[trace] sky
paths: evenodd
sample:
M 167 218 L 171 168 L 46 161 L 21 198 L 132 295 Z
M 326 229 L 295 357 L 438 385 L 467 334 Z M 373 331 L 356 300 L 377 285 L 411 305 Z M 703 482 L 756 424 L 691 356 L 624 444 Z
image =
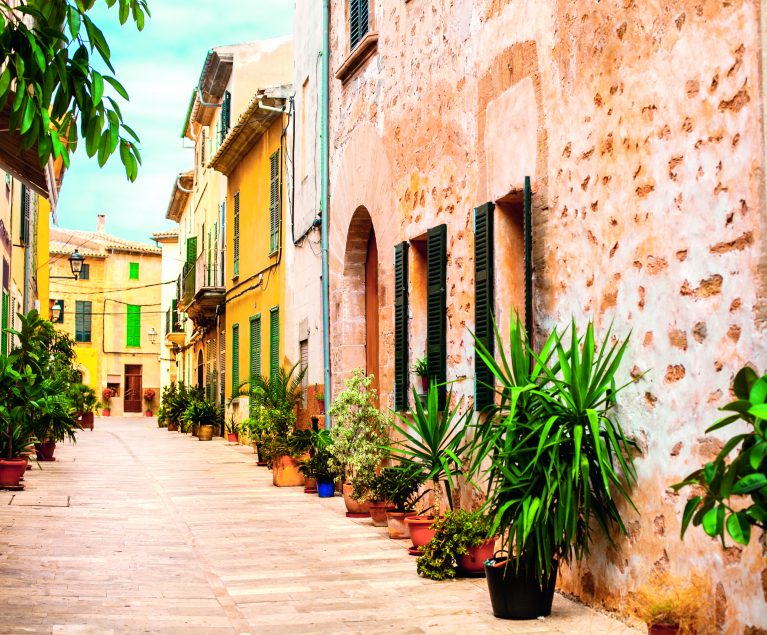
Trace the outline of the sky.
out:
M 125 122 L 135 130 L 141 140 L 140 149 L 143 161 L 137 180 L 131 184 L 127 179 L 118 153 L 102 168 L 84 152 L 84 141 L 74 157 L 64 179 L 57 209 L 58 226 L 69 229 L 95 230 L 97 213 L 106 213 L 106 232 L 124 238 L 150 243 L 151 233 L 178 227 L 164 218 L 177 173 L 193 168 L 193 152 L 190 141 L 182 142 L 180 134 L 192 91 L 196 84 L 207 53 L 213 47 L 286 35 L 292 32 L 293 0 L 148 0 L 152 16 L 140 33 L 133 24 L 119 25 L 116 9 L 108 10 L 101 1 L 90 15 L 104 33 L 112 52 L 112 61 L 117 77 L 129 93 L 130 101 L 125 103 L 118 98 Z

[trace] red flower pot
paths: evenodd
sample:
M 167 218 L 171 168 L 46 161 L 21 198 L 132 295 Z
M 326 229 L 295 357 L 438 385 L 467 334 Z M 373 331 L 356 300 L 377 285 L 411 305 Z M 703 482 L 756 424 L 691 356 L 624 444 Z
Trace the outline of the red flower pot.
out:
M 148 409 L 145 414 L 146 417 L 152 417 L 153 415 L 152 411 L 149 409 Z
M 87 428 L 92 431 L 94 428 L 94 416 L 93 412 L 88 412 L 83 414 L 80 421 L 80 425 L 83 430 Z
M 55 461 L 54 455 L 56 444 L 54 441 L 47 441 L 43 443 L 36 443 L 35 448 L 38 461 Z
M 168 423 L 167 430 L 172 432 L 173 431 L 178 431 L 179 427 L 178 423 Z
M 474 547 L 468 547 L 468 554 L 458 555 L 456 559 L 458 567 L 460 573 L 471 575 L 484 574 L 484 562 L 493 557 L 495 549 L 495 537 L 481 545 Z
M 370 500 L 368 505 L 373 526 L 381 527 L 385 527 L 388 525 L 387 518 L 387 510 L 393 507 L 389 501 L 374 501 Z
M 111 416 L 110 415 L 110 409 L 108 408 L 104 408 L 102 411 L 102 416 L 107 417 Z
M 429 378 L 427 377 L 421 377 L 422 388 L 424 394 L 428 394 L 429 388 Z
M 19 487 L 21 478 L 27 467 L 27 462 L 26 458 L 18 458 L 14 459 L 0 459 L 0 487 Z
M 430 542 L 436 532 L 432 529 L 432 525 L 435 519 L 433 516 L 427 516 L 413 515 L 405 518 L 405 523 L 408 525 L 413 545 L 416 548 L 423 546 Z
M 227 433 L 227 438 L 228 442 L 233 443 L 238 443 L 238 435 L 234 433 Z

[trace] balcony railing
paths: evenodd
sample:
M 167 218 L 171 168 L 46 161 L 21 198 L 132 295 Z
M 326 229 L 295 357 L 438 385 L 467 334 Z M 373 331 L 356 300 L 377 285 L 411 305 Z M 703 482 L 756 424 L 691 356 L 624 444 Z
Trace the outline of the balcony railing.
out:
M 166 327 L 165 334 L 183 333 L 184 331 L 180 321 L 180 313 L 176 310 L 168 309 L 166 312 Z
M 188 307 L 191 303 L 195 294 L 195 266 L 190 263 L 185 263 L 182 272 L 180 279 L 180 295 L 181 303 L 184 307 Z
M 201 290 L 207 288 L 224 288 L 224 284 L 223 269 L 217 261 L 209 259 L 204 252 L 197 259 L 195 267 L 195 294 Z

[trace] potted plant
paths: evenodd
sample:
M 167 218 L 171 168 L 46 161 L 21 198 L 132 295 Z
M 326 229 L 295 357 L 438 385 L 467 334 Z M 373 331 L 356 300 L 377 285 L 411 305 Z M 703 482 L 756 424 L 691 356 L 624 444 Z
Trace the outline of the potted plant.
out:
M 183 381 L 179 381 L 178 384 L 172 384 L 167 394 L 163 398 L 165 410 L 165 416 L 167 419 L 169 431 L 176 431 L 187 432 L 183 416 L 189 403 L 189 393 L 187 388 Z
M 227 420 L 226 427 L 227 439 L 229 443 L 238 443 L 239 441 L 240 424 L 235 418 L 233 414 L 231 414 Z
M 37 379 L 30 367 L 17 372 L 13 367 L 13 356 L 0 359 L 0 393 L 3 397 L 0 401 L 0 488 L 24 489 L 20 482 L 28 463 L 28 450 L 37 440 L 28 424 L 27 411 L 32 404 L 29 400 Z
M 266 431 L 267 420 L 264 414 L 265 409 L 259 406 L 253 406 L 249 417 L 242 423 L 242 427 L 245 431 L 257 457 L 257 465 L 267 467 L 268 463 L 261 447 L 261 443 Z
M 420 378 L 421 382 L 422 393 L 427 394 L 429 390 L 428 363 L 427 355 L 416 359 L 412 369 L 413 374 L 414 374 Z
M 767 531 L 767 374 L 759 378 L 753 368 L 745 367 L 736 374 L 732 388 L 736 400 L 724 406 L 721 410 L 731 413 L 713 424 L 705 431 L 709 433 L 735 423 L 746 424 L 748 432 L 740 431 L 727 441 L 715 459 L 672 486 L 676 490 L 690 486 L 697 488 L 696 495 L 687 500 L 682 519 L 681 533 L 682 539 L 690 524 L 701 526 L 709 536 L 720 538 L 724 547 L 726 537 L 725 530 L 735 542 L 746 545 L 750 542 L 752 526 Z M 731 457 L 736 448 L 738 453 Z
M 364 517 L 370 514 L 364 502 L 369 496 L 370 485 L 386 453 L 385 447 L 389 443 L 388 418 L 376 407 L 377 393 L 371 386 L 374 377 L 368 376 L 360 369 L 356 369 L 345 382 L 345 388 L 338 396 L 328 411 L 334 422 L 330 432 L 332 443 L 329 448 L 332 458 L 331 465 L 344 477 L 343 492 L 348 517 Z
M 436 519 L 432 526 L 435 535 L 422 549 L 422 555 L 417 560 L 417 568 L 418 574 L 431 579 L 438 580 L 455 577 L 457 571 L 465 576 L 480 577 L 484 576 L 484 562 L 493 557 L 495 539 L 492 535 L 492 519 L 480 510 L 472 512 L 460 509 L 446 512 L 444 516 Z
M 627 346 L 627 341 L 612 340 L 609 330 L 601 347 L 595 343 L 594 327 L 590 322 L 583 336 L 572 322 L 568 342 L 554 329 L 538 355 L 533 351 L 518 317 L 511 322 L 508 353 L 496 333 L 499 361 L 475 338 L 476 351 L 498 380 L 500 401 L 476 426 L 470 474 L 481 474 L 487 484 L 486 500 L 493 523 L 492 533 L 500 535 L 505 556 L 487 562 L 485 568 L 494 616 L 507 619 L 530 619 L 550 614 L 559 563 L 579 560 L 588 553 L 595 532 L 601 530 L 612 540 L 611 530 L 627 533 L 619 507 L 624 502 L 633 507 L 629 491 L 636 478 L 632 455 L 637 445 L 627 438 L 613 410 L 617 393 L 629 383 L 616 387 L 615 378 Z
M 110 408 L 110 403 L 111 399 L 115 396 L 115 392 L 111 387 L 107 387 L 102 390 L 102 401 L 103 407 L 102 412 L 102 416 L 108 417 L 111 413 Z
M 324 387 L 325 386 L 321 387 L 315 384 L 315 396 L 317 401 L 318 407 L 318 411 L 320 415 L 325 415 L 325 400 Z
M 146 416 L 149 417 L 153 416 L 153 413 L 151 409 L 151 405 L 156 395 L 155 389 L 150 388 L 146 388 L 143 393 L 143 397 L 147 404 Z
M 650 582 L 640 587 L 629 599 L 629 610 L 648 625 L 648 635 L 691 635 L 708 632 L 709 626 L 715 623 L 712 607 L 714 606 L 701 576 L 694 574 L 685 580 L 665 572 L 658 575 L 653 575 Z
M 452 391 L 448 395 L 444 412 L 438 411 L 438 390 L 436 382 L 432 382 L 427 398 L 428 411 L 424 409 L 414 389 L 414 406 L 410 407 L 408 416 L 396 412 L 399 422 L 392 424 L 401 440 L 390 447 L 391 456 L 403 464 L 416 466 L 423 472 L 425 481 L 431 481 L 433 498 L 432 514 L 414 516 L 406 518 L 415 550 L 430 541 L 433 536 L 432 521 L 443 512 L 442 488 L 445 489 L 445 501 L 448 507 L 452 508 L 456 479 L 461 472 L 461 457 L 469 446 L 465 441 L 470 413 L 460 414 L 462 399 L 452 406 Z
M 317 450 L 312 456 L 300 462 L 299 469 L 304 475 L 308 479 L 312 478 L 316 480 L 316 492 L 320 498 L 326 498 L 334 496 L 335 490 L 335 483 L 340 475 L 331 465 L 331 456 L 327 449 Z
M 197 429 L 198 440 L 203 441 L 208 441 L 212 440 L 213 432 L 213 426 L 216 420 L 217 410 L 215 403 L 205 399 L 194 399 L 188 405 L 183 418 L 187 425 Z
M 78 382 L 70 384 L 68 392 L 69 398 L 75 410 L 75 416 L 78 421 L 80 428 L 93 430 L 94 426 L 94 412 L 98 403 L 94 390 L 88 386 Z
M 406 516 L 415 514 L 415 506 L 426 492 L 418 493 L 424 481 L 424 474 L 418 466 L 410 464 L 405 466 L 384 467 L 379 474 L 372 481 L 370 486 L 371 496 L 379 500 L 386 501 L 390 503 L 385 512 L 389 538 L 402 540 L 411 536 L 405 520 Z

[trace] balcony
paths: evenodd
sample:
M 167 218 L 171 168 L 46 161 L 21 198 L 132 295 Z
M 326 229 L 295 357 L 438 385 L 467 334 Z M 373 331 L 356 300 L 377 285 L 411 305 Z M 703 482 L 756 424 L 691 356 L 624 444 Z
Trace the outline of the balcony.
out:
M 169 309 L 166 311 L 165 322 L 165 337 L 167 345 L 182 345 L 185 340 L 185 332 L 180 319 L 180 313 L 176 310 Z
M 225 291 L 223 271 L 218 262 L 208 262 L 204 253 L 199 256 L 194 264 L 189 263 L 185 264 L 179 281 L 180 289 L 178 308 L 186 313 L 196 325 L 209 325 L 215 318 L 216 307 L 225 301 Z

